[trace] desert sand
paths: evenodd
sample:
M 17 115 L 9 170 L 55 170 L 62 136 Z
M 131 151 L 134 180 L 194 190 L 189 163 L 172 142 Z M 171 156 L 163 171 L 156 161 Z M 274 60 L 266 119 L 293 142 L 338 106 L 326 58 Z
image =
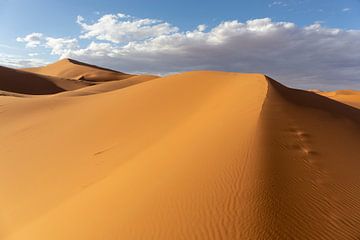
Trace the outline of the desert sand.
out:
M 72 81 L 65 78 L 49 76 L 32 73 L 20 70 L 17 70 L 0 66 L 0 91 L 4 91 L 16 93 L 39 95 L 44 94 L 51 94 L 60 92 L 68 90 L 73 90 L 81 88 L 90 85 L 80 81 Z
M 336 90 L 338 91 L 324 92 L 318 92 L 320 95 L 328 97 L 332 99 L 346 104 L 357 108 L 360 108 L 360 91 L 348 90 Z
M 71 59 L 63 59 L 59 61 L 48 65 L 43 67 L 31 68 L 27 68 L 21 69 L 24 71 L 46 75 L 50 76 L 87 81 L 94 82 L 99 82 L 117 80 L 125 79 L 134 76 L 134 75 L 124 73 L 84 63 Z
M 102 69 L 77 63 L 69 76 L 54 67 L 47 74 L 76 81 L 81 74 L 88 81 L 98 81 L 97 85 L 59 91 L 55 94 L 49 94 L 49 86 L 35 86 L 36 92 L 47 94 L 42 96 L 24 95 L 0 96 L 0 196 L 0 240 L 33 240 L 192 239 L 354 239 L 360 238 L 360 181 L 358 172 L 360 168 L 360 110 L 312 92 L 290 89 L 264 75 L 206 71 L 187 72 L 164 77 L 146 76 L 125 77 L 107 83 L 110 78 L 91 75 Z M 91 68 L 89 75 L 82 66 Z M 4 78 L 0 71 L 0 87 Z

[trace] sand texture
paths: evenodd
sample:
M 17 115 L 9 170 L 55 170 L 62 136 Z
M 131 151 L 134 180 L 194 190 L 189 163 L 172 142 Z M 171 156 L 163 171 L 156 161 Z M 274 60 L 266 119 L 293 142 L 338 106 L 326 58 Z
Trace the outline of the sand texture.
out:
M 52 95 L 36 96 L 9 94 L 0 97 L 0 231 L 0 240 L 108 240 L 159 239 L 163 240 L 192 239 L 360 239 L 360 110 L 312 92 L 290 89 L 263 75 L 205 71 L 196 71 L 162 77 L 148 76 L 127 77 L 119 81 L 102 83 L 71 90 L 54 91 Z M 74 80 L 86 65 L 76 64 L 82 66 L 67 75 L 56 69 L 48 75 Z M 24 76 L 33 92 L 48 92 L 54 85 L 31 85 L 34 81 Z M 1 90 L 23 93 L 14 87 Z M 92 75 L 84 70 L 83 76 Z M 4 77 L 0 71 L 0 83 Z M 88 81 L 99 79 L 93 76 Z

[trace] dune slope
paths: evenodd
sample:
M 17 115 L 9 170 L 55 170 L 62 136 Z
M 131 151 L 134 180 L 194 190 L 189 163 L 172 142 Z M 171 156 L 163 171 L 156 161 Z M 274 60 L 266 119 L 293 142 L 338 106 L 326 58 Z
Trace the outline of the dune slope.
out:
M 157 79 L 116 91 L 77 98 L 52 97 L 28 99 L 3 106 L 4 112 L 0 120 L 4 127 L 1 132 L 2 145 L 1 176 L 8 181 L 1 181 L 1 194 L 8 197 L 0 199 L 3 239 L 135 239 L 150 236 L 159 239 L 191 238 L 197 236 L 219 237 L 237 233 L 239 224 L 247 226 L 251 213 L 237 198 L 250 198 L 247 193 L 252 184 L 251 170 L 245 172 L 243 168 L 252 168 L 250 159 L 253 153 L 249 150 L 253 145 L 253 133 L 266 91 L 266 83 L 261 75 L 247 75 L 228 73 L 195 72 Z M 238 213 L 245 218 L 238 224 Z M 233 206 L 240 212 L 234 212 Z
M 60 92 L 68 90 L 73 90 L 81 88 L 89 85 L 84 83 L 71 81 L 66 79 L 55 77 L 46 76 L 42 75 L 9 68 L 0 66 L 0 91 L 6 91 L 15 93 L 30 94 L 36 95 L 47 94 L 51 94 Z
M 134 75 L 127 74 L 109 69 L 104 68 L 93 65 L 88 64 L 71 59 L 63 59 L 59 61 L 48 65 L 43 67 L 29 68 L 21 69 L 26 71 L 45 75 L 78 80 L 93 82 L 102 82 L 107 81 L 120 80 L 128 78 L 134 76 Z
M 355 239 L 360 236 L 360 189 L 357 175 L 360 138 L 360 110 L 308 92 L 289 89 L 262 75 L 200 71 L 186 73 L 155 79 L 115 90 L 96 89 L 89 95 L 85 92 L 30 98 L 0 97 L 0 151 L 1 157 L 0 180 L 0 238 L 8 240 L 60 240 L 140 239 Z
M 111 81 L 82 88 L 77 90 L 61 93 L 59 93 L 63 96 L 83 96 L 87 95 L 103 93 L 121 89 L 121 88 L 125 88 L 133 85 L 138 84 L 158 78 L 157 76 L 149 75 L 138 75 L 140 76 L 135 76 L 124 79 L 120 81 Z
M 360 108 L 360 91 L 348 90 L 336 90 L 338 91 L 326 92 L 318 92 L 318 94 L 328 97 L 332 99 L 346 104 L 357 108 Z
M 262 136 L 262 144 L 265 156 L 264 173 L 264 190 L 263 194 L 264 198 L 263 206 L 267 229 L 264 233 L 265 239 L 357 239 L 360 235 L 360 193 L 358 171 L 360 167 L 359 157 L 360 151 L 358 147 L 360 143 L 360 111 L 354 108 L 307 91 L 289 89 L 269 78 L 269 89 L 264 105 L 261 118 Z

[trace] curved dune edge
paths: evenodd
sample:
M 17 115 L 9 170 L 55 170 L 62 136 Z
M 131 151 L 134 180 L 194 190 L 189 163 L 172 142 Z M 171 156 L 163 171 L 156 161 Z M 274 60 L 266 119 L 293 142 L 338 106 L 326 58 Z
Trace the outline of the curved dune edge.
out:
M 287 88 L 260 74 L 247 74 L 198 71 L 156 79 L 104 94 L 95 94 L 69 98 L 56 96 L 21 100 L 4 105 L 0 124 L 4 126 L 0 134 L 2 160 L 0 174 L 8 181 L 0 181 L 1 207 L 1 238 L 6 240 L 90 239 L 163 239 L 353 239 L 360 236 L 360 191 L 357 177 L 360 136 L 359 110 L 311 93 Z
M 0 66 L 0 91 L 2 91 L 3 95 L 29 94 L 36 95 L 52 94 L 70 90 L 73 90 L 88 86 L 88 84 L 81 82 L 77 82 L 62 78 L 42 75 L 34 73 L 18 70 Z
M 357 108 L 360 108 L 360 91 L 348 90 L 337 90 L 339 91 L 325 92 L 316 92 L 321 95 L 332 99 L 346 104 Z
M 357 147 L 360 143 L 360 111 L 354 108 L 307 91 L 289 89 L 269 78 L 269 89 L 262 113 L 262 144 L 267 164 L 264 164 L 264 200 L 263 207 L 265 214 L 267 229 L 262 236 L 268 239 L 288 239 L 292 238 L 301 239 L 357 239 L 360 235 L 360 193 L 358 173 L 360 165 L 359 159 L 360 151 Z
M 70 59 L 63 59 L 54 63 L 42 67 L 18 69 L 13 69 L 0 66 L 0 96 L 6 96 L 29 97 L 37 95 L 45 95 L 58 94 L 64 96 L 80 96 L 107 92 L 127 87 L 136 84 L 148 81 L 159 77 L 150 75 L 132 75 L 101 67 L 84 63 Z
M 118 80 L 122 80 L 133 76 L 135 75 L 128 74 L 110 69 L 105 68 L 81 62 L 71 59 L 66 58 L 58 61 L 54 63 L 41 67 L 30 68 L 26 68 L 22 69 L 24 71 L 50 76 L 65 78 L 69 79 L 85 81 L 92 82 L 102 82 Z
M 142 83 L 159 78 L 158 76 L 148 75 L 138 75 L 140 76 L 135 76 L 119 81 L 111 81 L 86 87 L 76 90 L 65 92 L 58 94 L 58 96 L 60 95 L 66 97 L 72 97 L 85 96 L 95 94 L 104 93 L 113 91 L 132 86 L 138 84 Z

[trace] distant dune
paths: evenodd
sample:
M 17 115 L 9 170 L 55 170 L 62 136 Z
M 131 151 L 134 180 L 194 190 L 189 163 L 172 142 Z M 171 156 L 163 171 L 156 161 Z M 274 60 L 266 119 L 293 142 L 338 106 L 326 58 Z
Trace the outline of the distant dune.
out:
M 80 80 L 94 82 L 100 82 L 107 81 L 120 80 L 128 78 L 134 76 L 134 75 L 127 74 L 120 72 L 88 64 L 84 63 L 71 59 L 64 59 L 49 65 L 43 67 L 33 68 L 26 68 L 21 70 L 35 73 L 64 78 Z
M 82 63 L 72 59 L 64 59 L 46 66 L 34 68 L 13 69 L 0 66 L 0 95 L 9 95 L 13 96 L 17 94 L 38 95 L 43 95 L 75 90 L 80 89 L 78 91 L 67 93 L 68 96 L 73 95 L 85 95 L 110 91 L 157 78 L 157 76 L 147 75 L 132 75 L 84 63 Z M 99 85 L 104 83 L 104 85 Z
M 81 96 L 101 93 L 108 92 L 112 91 L 131 86 L 137 84 L 152 80 L 158 78 L 157 76 L 149 75 L 140 75 L 138 76 L 134 76 L 124 79 L 120 81 L 113 81 L 105 82 L 101 84 L 98 84 L 91 86 L 79 89 L 75 91 L 70 91 L 63 93 L 62 92 L 62 96 Z
M 360 110 L 312 92 L 290 89 L 263 75 L 204 71 L 195 71 L 159 78 L 152 76 L 139 76 L 95 85 L 51 95 L 22 98 L 14 96 L 0 96 L 0 177 L 0 230 L 0 240 L 38 240 L 187 239 L 356 239 L 360 237 L 360 161 Z M 71 74 L 73 80 L 79 75 Z
M 337 101 L 342 102 L 346 104 L 350 105 L 357 108 L 360 108 L 360 91 L 348 90 L 336 90 L 338 91 L 328 92 L 317 92 L 321 95 L 328 97 Z
M 0 66 L 0 91 L 5 91 L 17 93 L 30 94 L 36 95 L 45 94 L 51 94 L 60 92 L 68 90 L 72 90 L 80 88 L 89 85 L 84 83 L 71 81 L 66 79 L 55 77 L 41 75 L 13 69 Z

